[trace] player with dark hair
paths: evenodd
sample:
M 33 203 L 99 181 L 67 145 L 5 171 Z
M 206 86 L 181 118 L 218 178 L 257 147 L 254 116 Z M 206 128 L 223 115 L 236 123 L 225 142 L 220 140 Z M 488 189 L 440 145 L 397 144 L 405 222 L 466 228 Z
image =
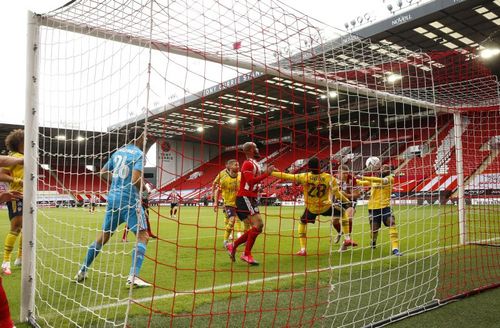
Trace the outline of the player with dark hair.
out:
M 260 215 L 257 200 L 258 196 L 259 182 L 269 176 L 271 172 L 275 169 L 274 166 L 268 166 L 266 170 L 262 173 L 259 163 L 254 159 L 260 157 L 259 151 L 255 143 L 251 142 L 246 142 L 243 146 L 243 152 L 245 153 L 246 159 L 243 163 L 241 170 L 241 179 L 236 199 L 237 213 L 238 217 L 243 221 L 249 220 L 252 227 L 234 242 L 227 245 L 227 249 L 231 259 L 234 263 L 237 247 L 246 242 L 244 254 L 239 258 L 251 265 L 258 265 L 258 261 L 255 261 L 251 253 L 254 243 L 257 237 L 263 230 L 264 225 Z
M 390 204 L 392 189 L 394 182 L 394 178 L 391 174 L 391 169 L 389 165 L 382 165 L 380 169 L 380 177 L 362 177 L 361 180 L 358 180 L 358 184 L 371 187 L 370 192 L 370 198 L 368 204 L 371 232 L 371 247 L 375 249 L 379 230 L 382 223 L 389 228 L 389 235 L 391 243 L 392 254 L 396 256 L 401 256 L 402 254 L 399 249 L 398 231 L 396 227 L 395 218 L 392 212 Z
M 20 266 L 22 262 L 22 238 L 21 233 L 22 227 L 23 203 L 23 199 L 14 199 L 7 202 L 8 211 L 10 222 L 10 230 L 5 239 L 4 244 L 4 254 L 2 266 L 2 272 L 7 275 L 11 275 L 11 255 L 18 236 L 19 236 L 19 242 L 18 255 L 14 263 L 15 266 Z M 23 181 L 24 171 L 22 162 L 17 164 L 4 167 L 1 172 L 0 181 L 9 182 L 9 191 L 23 192 Z M 9 133 L 5 140 L 5 143 L 11 157 L 19 158 L 21 161 L 24 157 L 24 131 L 21 129 L 15 129 Z
M 317 157 L 312 157 L 307 162 L 308 173 L 293 174 L 289 174 L 281 172 L 274 172 L 270 174 L 277 178 L 294 182 L 303 185 L 304 189 L 304 199 L 306 208 L 300 219 L 298 228 L 298 232 L 301 249 L 296 255 L 303 256 L 307 255 L 306 244 L 307 224 L 310 223 L 314 224 L 318 215 L 332 217 L 337 220 L 345 215 L 345 208 L 332 201 L 332 194 L 344 207 L 350 200 L 340 191 L 336 179 L 328 173 L 321 172 L 319 161 Z M 350 233 L 344 235 L 345 239 L 344 243 L 346 246 L 358 246 L 355 242 L 350 239 Z
M 122 147 L 115 152 L 101 170 L 101 177 L 110 183 L 106 213 L 102 229 L 95 241 L 89 246 L 86 257 L 75 278 L 78 283 L 86 280 L 88 269 L 117 228 L 119 224 L 126 222 L 130 230 L 136 234 L 138 240 L 135 248 L 132 252 L 132 258 L 130 272 L 126 284 L 138 287 L 152 286 L 138 277 L 145 256 L 147 244 L 149 237 L 147 230 L 146 220 L 139 193 L 142 183 L 143 159 L 143 148 L 146 136 L 139 128 L 133 128 L 128 135 L 129 144 Z

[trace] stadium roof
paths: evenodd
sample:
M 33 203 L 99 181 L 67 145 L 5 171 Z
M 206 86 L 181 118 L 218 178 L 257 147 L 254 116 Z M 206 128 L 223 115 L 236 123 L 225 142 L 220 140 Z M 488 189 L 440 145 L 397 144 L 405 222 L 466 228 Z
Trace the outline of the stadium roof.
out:
M 182 135 L 201 140 L 234 143 L 237 139 L 239 144 L 251 136 L 266 132 L 268 137 L 279 137 L 300 129 L 320 130 L 328 125 L 327 101 L 330 101 L 332 122 L 339 126 L 355 124 L 373 127 L 396 124 L 399 120 L 387 119 L 388 116 L 420 119 L 433 110 L 425 105 L 435 102 L 446 107 L 460 106 L 465 107 L 498 106 L 498 82 L 491 74 L 499 74 L 498 64 L 485 63 L 489 70 L 482 64 L 477 65 L 468 63 L 471 59 L 479 62 L 479 57 L 474 49 L 496 41 L 500 23 L 500 0 L 471 0 L 467 1 L 441 0 L 424 4 L 356 31 L 356 35 L 347 35 L 328 42 L 320 47 L 291 57 L 289 61 L 276 65 L 286 72 L 287 68 L 304 72 L 316 77 L 316 81 L 254 72 L 241 76 L 151 111 L 148 118 L 150 134 L 156 137 L 174 138 Z M 437 87 L 434 93 L 428 86 L 415 88 L 409 85 L 391 89 L 381 81 L 386 76 L 373 72 L 366 72 L 364 60 L 369 59 L 369 64 L 382 71 L 395 62 L 400 63 L 409 59 L 421 62 L 413 65 L 422 69 L 433 70 L 433 83 L 447 85 L 446 89 Z M 336 97 L 328 97 L 324 75 L 341 84 L 381 91 L 381 97 L 335 89 Z M 421 100 L 425 106 L 406 106 L 398 96 Z M 119 128 L 132 123 L 144 124 L 144 117 L 135 117 L 114 127 Z M 461 82 L 476 77 L 475 87 Z M 239 121 L 237 127 L 229 122 L 237 117 Z M 377 113 L 382 119 L 373 120 L 373 113 Z M 424 78 L 420 81 L 420 85 L 427 83 Z M 224 140 L 219 139 L 224 129 Z M 324 70 L 325 56 L 328 68 Z M 392 97 L 384 98 L 386 93 L 390 93 Z M 341 67 L 344 74 L 337 74 Z M 376 43 L 366 42 L 368 38 Z

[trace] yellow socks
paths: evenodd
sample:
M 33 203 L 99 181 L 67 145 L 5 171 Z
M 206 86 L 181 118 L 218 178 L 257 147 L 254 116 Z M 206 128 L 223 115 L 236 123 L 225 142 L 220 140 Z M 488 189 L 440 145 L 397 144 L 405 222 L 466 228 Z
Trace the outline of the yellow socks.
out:
M 350 240 L 350 233 L 349 218 L 345 211 L 343 211 L 343 214 L 341 218 L 341 222 L 342 232 L 345 240 Z
M 392 250 L 397 249 L 399 249 L 399 246 L 398 231 L 396 227 L 397 226 L 390 226 L 389 229 L 389 233 L 391 244 Z
M 299 222 L 298 231 L 298 233 L 300 244 L 301 249 L 305 250 L 306 248 L 306 240 L 307 226 L 308 225 L 301 222 Z
M 230 236 L 233 231 L 234 227 L 234 222 L 230 220 L 227 220 L 226 222 L 224 236 L 224 241 L 228 241 Z
M 18 247 L 18 254 L 17 258 L 20 259 L 22 258 L 22 233 L 19 234 Z
M 239 219 L 235 219 L 234 226 L 234 233 L 235 231 L 237 235 L 234 239 L 238 238 L 244 231 L 242 229 L 242 225 L 240 220 Z
M 11 255 L 14 245 L 19 234 L 20 233 L 16 232 L 10 231 L 7 235 L 5 239 L 4 246 L 4 257 L 3 261 L 6 262 L 10 262 Z

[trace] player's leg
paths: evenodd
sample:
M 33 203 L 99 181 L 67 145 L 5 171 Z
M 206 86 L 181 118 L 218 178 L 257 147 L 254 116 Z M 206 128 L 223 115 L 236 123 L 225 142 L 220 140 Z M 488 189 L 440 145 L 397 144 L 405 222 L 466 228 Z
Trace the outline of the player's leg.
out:
M 242 222 L 241 220 L 237 219 L 236 221 L 235 219 L 234 225 L 233 234 L 233 238 L 236 239 L 240 237 L 243 233 L 244 232 Z M 234 234 L 235 232 L 236 234 L 235 236 Z
M 332 221 L 332 224 L 337 233 L 337 234 L 334 240 L 334 243 L 338 243 L 340 240 L 342 236 L 342 234 L 340 220 L 338 217 L 334 217 Z
M 177 218 L 177 214 L 179 206 L 177 204 L 174 206 L 173 213 L 173 217 L 174 219 Z
M 306 251 L 307 239 L 307 224 L 312 218 L 312 222 L 314 222 L 316 217 L 317 216 L 311 213 L 306 209 L 305 208 L 304 212 L 301 217 L 298 226 L 298 234 L 300 246 L 300 250 L 295 254 L 299 256 L 304 256 L 308 253 Z
M 171 203 L 170 213 L 170 217 L 171 219 L 174 218 L 173 215 L 174 205 L 175 204 Z
M 370 229 L 371 233 L 371 248 L 374 249 L 376 248 L 376 244 L 378 235 L 378 232 L 381 226 L 381 211 L 377 209 L 375 210 L 369 210 Z
M 255 213 L 249 217 L 252 227 L 247 231 L 248 237 L 246 242 L 244 254 L 242 255 L 241 259 L 248 263 L 252 265 L 259 265 L 253 258 L 251 251 L 255 242 L 258 236 L 263 230 L 264 225 L 261 217 L 257 210 Z
M 339 252 L 343 252 L 347 250 L 349 247 L 353 247 L 357 246 L 357 243 L 351 239 L 351 237 L 349 229 L 349 219 L 347 211 L 343 209 L 341 209 L 334 207 L 333 210 L 333 216 L 339 218 L 341 222 L 343 235 L 344 236 L 344 240 L 340 248 L 339 247 Z
M 349 233 L 352 234 L 353 222 L 353 218 L 355 214 L 355 210 L 356 211 L 354 206 L 350 206 L 352 207 L 347 208 L 346 213 L 348 217 L 349 223 Z
M 147 231 L 147 223 L 143 207 L 139 208 L 139 216 L 135 209 L 130 209 L 128 214 L 127 223 L 130 227 L 130 229 L 137 237 L 137 243 L 132 252 L 132 261 L 128 279 L 127 280 L 127 285 L 133 284 L 136 287 L 147 287 L 152 285 L 139 278 L 140 271 L 145 257 L 149 235 Z
M 145 215 L 145 218 L 147 226 L 147 232 L 150 238 L 155 239 L 157 238 L 157 236 L 153 234 L 151 227 L 150 221 L 149 218 L 149 207 L 145 206 L 143 206 L 144 211 Z
M 234 228 L 235 223 L 236 211 L 234 207 L 226 206 L 224 208 L 225 219 L 224 220 L 225 226 L 224 231 L 223 246 L 226 250 L 231 236 L 233 234 Z
M 11 259 L 11 255 L 16 241 L 21 232 L 22 226 L 22 201 L 12 201 L 7 203 L 9 215 L 10 223 L 10 230 L 5 239 L 4 244 L 4 256 L 2 266 L 2 272 L 7 275 L 11 275 L 11 268 L 10 263 Z
M 122 242 L 127 242 L 127 238 L 129 230 L 128 225 L 125 225 L 125 226 L 122 237 Z
M 236 214 L 240 220 L 246 223 L 249 219 L 250 210 L 248 209 L 247 204 L 243 197 L 236 197 Z M 227 244 L 227 250 L 230 258 L 234 263 L 236 251 L 238 246 L 246 242 L 248 238 L 248 231 L 244 233 L 232 243 Z
M 21 266 L 22 264 L 22 250 L 23 252 L 22 245 L 22 230 L 19 235 L 18 242 L 18 250 L 17 257 L 14 263 L 14 266 Z
M 395 219 L 395 218 L 392 214 L 390 207 L 389 207 L 385 209 L 384 214 L 383 222 L 385 226 L 389 227 L 389 233 L 391 244 L 391 248 L 392 254 L 397 256 L 401 256 L 402 254 L 399 249 L 399 241 L 398 230 L 396 226 Z
M 235 217 L 233 216 L 232 216 L 225 219 L 225 227 L 224 234 L 223 247 L 227 249 L 227 245 L 228 245 L 230 238 L 233 233 L 235 221 Z
M 344 238 L 344 241 L 352 241 L 351 235 L 352 229 L 352 221 L 353 209 L 354 208 L 350 207 L 346 209 L 340 211 L 334 210 L 338 213 L 337 214 L 341 215 L 341 220 L 342 230 Z M 357 246 L 356 242 L 352 242 L 352 246 Z
M 78 282 L 81 282 L 86 279 L 88 269 L 101 251 L 103 246 L 108 242 L 112 234 L 110 231 L 101 231 L 98 235 L 95 241 L 91 244 L 89 246 L 83 263 L 74 279 Z
M 87 253 L 81 266 L 77 274 L 74 279 L 78 282 L 81 282 L 86 279 L 88 269 L 101 251 L 103 246 L 107 243 L 112 235 L 116 229 L 119 223 L 118 217 L 121 210 L 113 209 L 108 207 L 106 211 L 106 215 L 103 223 L 102 230 L 98 235 L 95 241 L 88 246 Z

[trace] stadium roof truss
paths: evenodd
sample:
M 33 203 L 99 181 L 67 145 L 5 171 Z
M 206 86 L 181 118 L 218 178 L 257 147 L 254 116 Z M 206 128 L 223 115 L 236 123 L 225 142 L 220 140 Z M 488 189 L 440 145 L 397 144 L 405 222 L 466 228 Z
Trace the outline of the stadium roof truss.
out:
M 327 107 L 333 117 L 332 123 L 337 125 L 348 124 L 350 120 L 363 121 L 366 126 L 374 125 L 367 115 L 354 116 L 341 113 L 357 111 L 368 113 L 372 110 L 394 116 L 387 122 L 397 122 L 399 117 L 410 119 L 441 110 L 498 106 L 498 79 L 490 73 L 499 74 L 498 67 L 479 67 L 473 62 L 478 60 L 478 52 L 491 41 L 500 24 L 500 1 L 456 1 L 448 0 L 427 3 L 364 28 L 353 34 L 343 36 L 274 64 L 279 69 L 272 74 L 256 71 L 207 89 L 184 99 L 155 109 L 150 114 L 149 130 L 157 137 L 166 136 L 173 137 L 187 133 L 197 134 L 196 127 L 210 128 L 216 125 L 230 125 L 229 120 L 237 116 L 240 124 L 239 134 L 255 133 L 292 124 L 305 124 L 309 121 L 319 120 L 324 126 L 328 125 Z M 389 74 L 400 74 L 404 77 L 409 71 L 414 80 L 404 80 L 400 85 L 386 83 Z M 294 118 L 283 119 L 279 111 L 294 112 Z M 349 96 L 353 93 L 359 98 L 359 91 L 371 90 L 357 100 Z M 334 99 L 328 96 L 332 90 L 337 95 Z M 432 81 L 427 81 L 429 72 L 433 72 Z M 135 118 L 118 126 L 123 125 L 142 118 Z M 294 73 L 280 75 L 281 71 Z M 392 105 L 393 111 L 388 110 L 388 104 Z M 370 37 L 376 44 L 365 39 Z M 314 109 L 320 109 L 316 116 Z M 420 103 L 406 100 L 418 100 Z

